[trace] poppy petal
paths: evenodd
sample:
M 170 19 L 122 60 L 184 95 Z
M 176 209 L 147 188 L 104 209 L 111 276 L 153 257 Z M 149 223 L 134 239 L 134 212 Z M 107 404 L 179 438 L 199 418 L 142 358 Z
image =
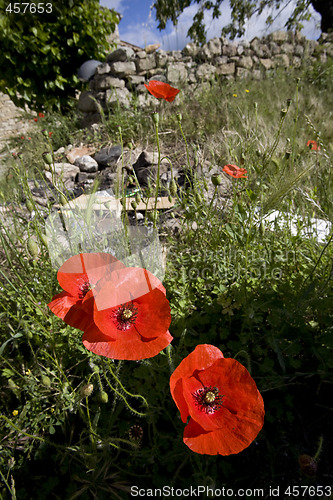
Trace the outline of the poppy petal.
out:
M 51 311 L 57 316 L 65 321 L 69 325 L 75 328 L 79 329 L 83 331 L 90 326 L 93 320 L 91 315 L 87 314 L 77 302 L 77 298 L 70 295 L 65 291 L 59 294 L 55 295 L 52 300 L 48 305 Z
M 109 336 L 104 334 L 93 324 L 84 334 L 82 339 L 83 343 L 87 349 L 99 355 L 114 359 L 125 360 L 138 360 L 145 359 L 156 356 L 161 351 L 170 344 L 173 338 L 168 331 L 156 338 L 147 340 L 149 342 L 142 342 L 142 339 L 137 335 L 126 336 L 126 332 L 122 332 L 124 333 L 123 337 L 114 339 Z
M 109 273 L 118 268 L 126 266 L 110 254 L 104 253 L 82 253 L 71 257 L 60 267 L 57 276 L 58 282 L 63 289 L 74 296 L 79 296 L 83 286 L 86 284 L 95 284 L 107 273 Z
M 157 98 L 161 98 L 169 102 L 173 102 L 176 96 L 180 91 L 180 90 L 173 87 L 166 83 L 159 81 L 155 80 L 151 80 L 148 84 L 144 84 L 145 86 L 152 95 Z

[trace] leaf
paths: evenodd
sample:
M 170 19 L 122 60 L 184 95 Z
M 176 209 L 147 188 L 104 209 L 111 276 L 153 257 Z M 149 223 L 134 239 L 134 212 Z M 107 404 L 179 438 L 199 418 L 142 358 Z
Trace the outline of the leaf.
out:
M 7 344 L 16 339 L 23 336 L 23 334 L 19 332 L 12 337 L 7 340 L 1 345 L 0 350 L 0 355 L 2 355 L 5 348 Z M 10 376 L 14 375 L 14 373 L 13 372 Z

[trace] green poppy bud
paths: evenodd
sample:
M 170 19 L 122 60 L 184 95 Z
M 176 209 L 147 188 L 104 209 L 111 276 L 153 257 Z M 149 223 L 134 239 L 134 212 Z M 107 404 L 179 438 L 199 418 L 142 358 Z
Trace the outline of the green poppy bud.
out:
M 139 193 L 137 192 L 135 195 L 135 200 L 138 205 L 141 201 L 141 197 Z
M 43 244 L 47 247 L 48 247 L 48 241 L 47 236 L 43 233 L 41 233 L 40 238 Z
M 61 196 L 60 194 L 60 200 L 59 198 L 60 203 L 62 206 L 66 205 L 68 201 L 66 197 L 64 197 L 66 196 L 62 194 Z
M 107 403 L 108 401 L 108 394 L 104 391 L 102 391 L 99 396 L 100 402 L 103 403 Z
M 177 116 L 177 120 L 180 124 L 182 120 L 182 114 L 181 113 L 177 113 L 176 118 Z
M 43 128 L 42 133 L 45 137 L 49 137 L 48 131 L 45 129 L 44 130 Z
M 222 178 L 221 174 L 214 174 L 211 176 L 211 180 L 214 186 L 216 186 L 216 187 L 222 184 Z
M 41 381 L 44 386 L 49 387 L 51 386 L 51 379 L 47 376 L 43 375 L 41 378 Z
M 177 194 L 177 185 L 174 179 L 172 179 L 170 183 L 170 193 L 173 197 L 174 196 Z
M 52 154 L 49 152 L 44 152 L 42 155 L 44 162 L 48 165 L 52 165 L 53 161 Z
M 137 207 L 137 204 L 135 200 L 131 201 L 131 206 L 135 211 Z
M 33 202 L 32 204 L 31 200 L 27 199 L 26 202 L 26 207 L 29 212 L 30 212 L 31 214 L 34 209 Z
M 82 386 L 80 390 L 82 397 L 89 397 L 92 393 L 94 389 L 94 388 L 93 384 L 87 384 L 83 386 Z
M 39 248 L 35 240 L 30 237 L 28 240 L 27 245 L 28 250 L 31 256 L 33 257 L 37 257 L 39 253 Z
M 171 195 L 168 196 L 168 200 L 171 204 L 173 199 Z
M 154 112 L 152 116 L 153 121 L 156 126 L 159 124 L 159 114 L 155 112 Z

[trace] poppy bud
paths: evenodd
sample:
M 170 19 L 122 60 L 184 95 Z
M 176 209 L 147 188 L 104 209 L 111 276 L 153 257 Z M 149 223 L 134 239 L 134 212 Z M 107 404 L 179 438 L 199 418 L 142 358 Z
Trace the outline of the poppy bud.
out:
M 130 177 L 129 175 L 128 180 L 130 184 L 135 184 L 135 181 L 133 177 L 131 175 Z
M 313 457 L 309 457 L 311 456 L 304 454 L 299 456 L 298 461 L 302 472 L 309 476 L 313 476 L 316 474 L 317 470 L 317 464 Z
M 66 205 L 66 204 L 68 201 L 64 194 L 61 194 L 60 196 L 60 200 L 59 200 L 61 205 L 63 206 Z
M 171 204 L 173 199 L 171 195 L 168 196 L 168 200 Z
M 103 403 L 107 403 L 108 401 L 108 394 L 104 391 L 102 391 L 99 396 L 100 402 Z
M 211 176 L 211 180 L 214 186 L 216 187 L 222 184 L 222 176 L 219 174 L 214 174 Z
M 51 381 L 49 377 L 44 375 L 41 377 L 41 381 L 44 386 L 49 387 L 51 386 Z
M 83 386 L 82 386 L 80 390 L 82 397 L 89 397 L 92 393 L 94 389 L 94 388 L 93 384 L 87 384 Z
M 131 203 L 131 206 L 135 211 L 137 207 L 137 204 L 135 200 L 134 199 Z
M 46 129 L 42 129 L 42 134 L 46 137 L 50 136 L 49 135 L 47 130 Z
M 159 124 L 159 114 L 155 112 L 156 113 L 153 113 L 152 117 L 153 121 L 156 126 Z
M 37 190 L 40 186 L 37 180 L 34 180 L 34 185 L 36 189 L 37 187 Z
M 180 124 L 182 120 L 182 114 L 180 113 L 178 113 L 176 114 L 177 120 Z
M 258 103 L 256 102 L 252 103 L 254 104 L 254 107 L 257 111 L 258 105 Z
M 52 154 L 48 152 L 44 152 L 42 155 L 44 162 L 48 165 L 52 165 L 53 161 Z
M 32 204 L 31 200 L 27 199 L 26 203 L 26 207 L 29 212 L 30 212 L 31 214 L 34 209 L 33 202 Z
M 261 235 L 264 235 L 265 231 L 265 226 L 262 220 L 259 228 L 259 230 Z
M 136 193 L 135 196 L 135 200 L 138 205 L 141 201 L 141 197 L 139 193 Z
M 202 203 L 202 198 L 200 193 L 196 192 L 195 194 L 195 198 L 198 203 Z
M 35 240 L 31 238 L 29 238 L 27 243 L 27 247 L 29 252 L 32 257 L 37 257 L 39 253 L 39 248 Z
M 175 196 L 177 193 L 177 185 L 174 179 L 172 179 L 170 183 L 170 188 L 169 186 L 171 196 Z
M 287 108 L 289 108 L 292 102 L 292 99 L 288 98 L 290 99 L 287 99 Z

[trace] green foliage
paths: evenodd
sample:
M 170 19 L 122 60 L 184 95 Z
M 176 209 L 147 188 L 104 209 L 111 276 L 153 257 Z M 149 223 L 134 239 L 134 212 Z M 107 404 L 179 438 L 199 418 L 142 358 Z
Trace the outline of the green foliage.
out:
M 187 33 L 190 38 L 198 43 L 203 44 L 206 40 L 206 27 L 204 21 L 204 15 L 206 11 L 212 11 L 212 19 L 218 18 L 221 14 L 220 7 L 224 0 L 206 1 L 202 2 L 199 0 L 180 0 L 171 2 L 164 0 L 156 0 L 153 5 L 156 10 L 156 18 L 159 23 L 157 27 L 161 30 L 165 28 L 168 20 L 172 21 L 173 25 L 176 26 L 180 15 L 190 5 L 201 4 L 193 18 L 193 22 Z M 251 0 L 230 0 L 231 14 L 232 22 L 223 28 L 222 35 L 228 35 L 233 39 L 244 34 L 246 21 L 255 15 L 260 15 L 265 8 L 272 8 L 272 13 L 267 17 L 266 24 L 271 25 L 276 16 L 281 3 L 279 0 L 266 0 L 259 2 L 254 2 Z M 302 28 L 301 21 L 310 19 L 309 9 L 309 0 L 299 0 L 295 8 L 286 23 L 288 29 Z
M 74 100 L 79 81 L 76 76 L 79 66 L 88 59 L 102 59 L 110 46 L 105 39 L 114 31 L 118 18 L 117 14 L 113 11 L 100 7 L 98 0 L 69 0 L 51 1 L 46 5 L 51 5 L 51 12 L 35 13 L 28 8 L 25 13 L 6 12 L 5 8 L 10 2 L 0 0 L 0 43 L 1 47 L 0 60 L 1 71 L 0 82 L 0 90 L 8 94 L 16 105 L 23 107 L 27 104 L 30 109 L 38 110 L 67 110 Z M 31 0 L 29 5 L 36 5 Z

